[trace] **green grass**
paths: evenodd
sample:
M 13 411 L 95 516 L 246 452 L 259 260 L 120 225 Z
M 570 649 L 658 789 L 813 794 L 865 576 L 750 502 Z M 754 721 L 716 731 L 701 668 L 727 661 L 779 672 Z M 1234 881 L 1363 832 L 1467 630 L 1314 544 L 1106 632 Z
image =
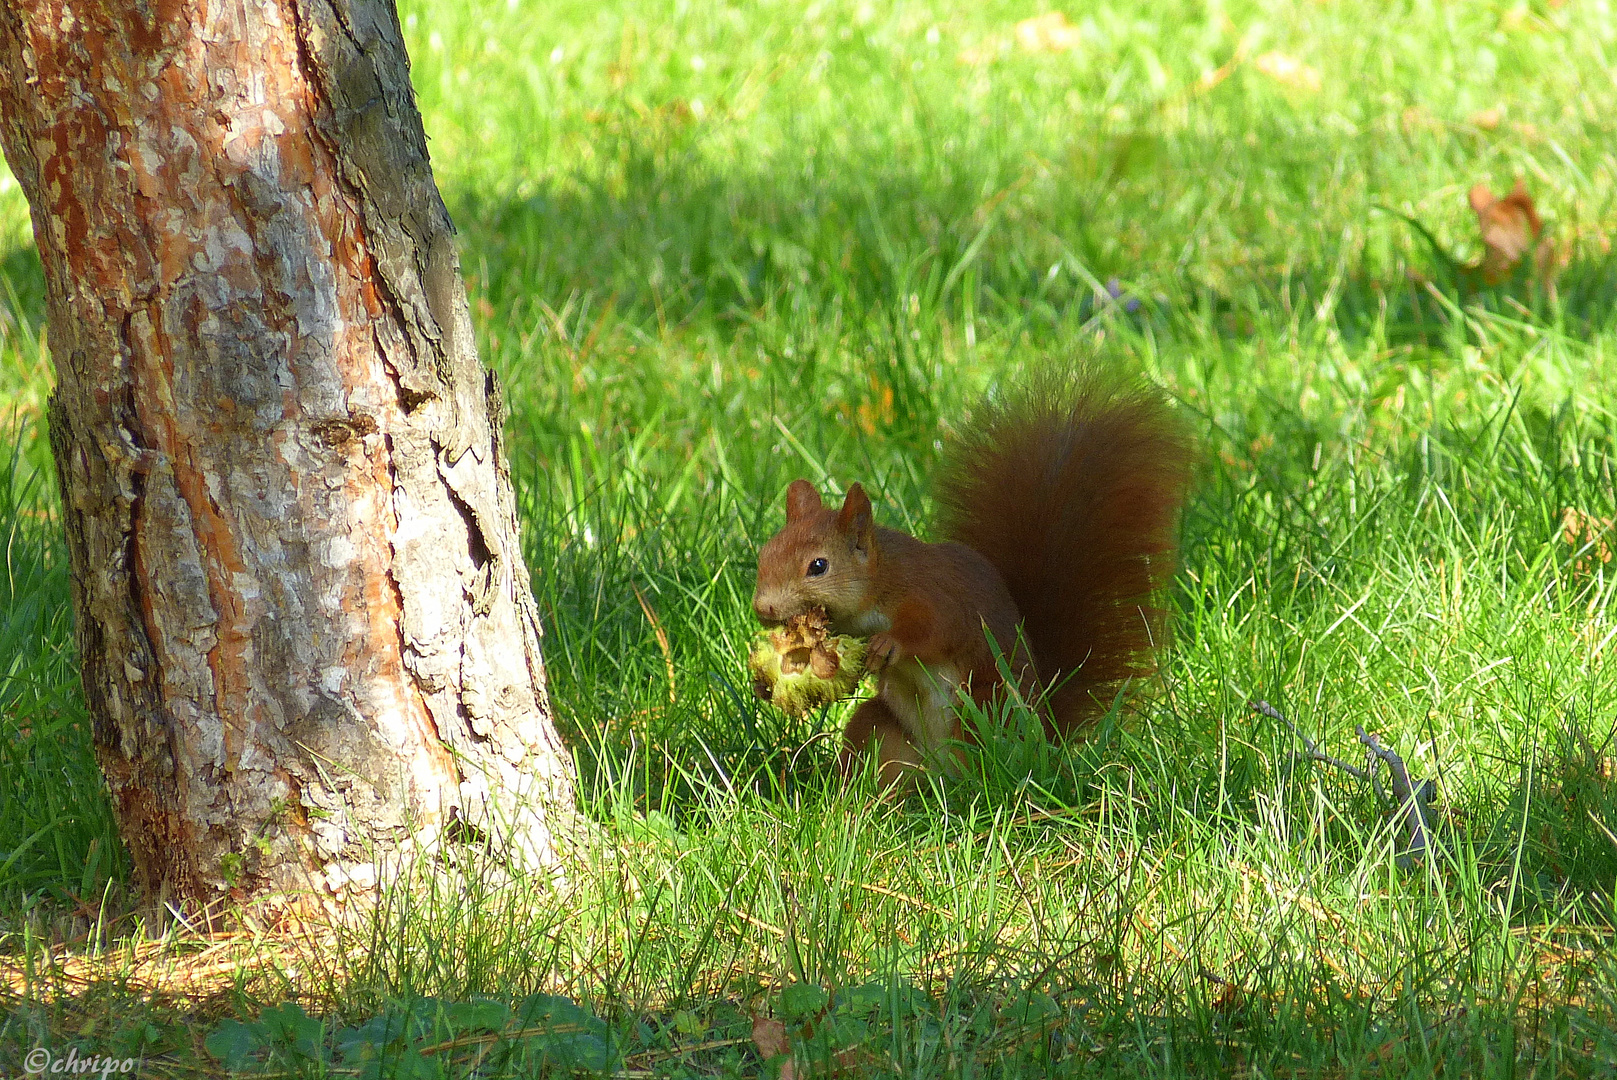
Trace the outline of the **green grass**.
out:
M 153 1049 L 201 1062 L 184 1026 L 293 995 L 334 1024 L 356 1022 L 402 1000 L 569 993 L 606 1018 L 634 1070 L 753 1075 L 747 1010 L 796 1008 L 780 986 L 885 987 L 854 1070 L 911 1075 L 1610 1075 L 1616 1070 L 1617 564 L 1563 538 L 1564 511 L 1617 518 L 1617 293 L 1616 22 L 1606 4 L 1156 3 L 1068 10 L 1081 42 L 1066 53 L 1027 53 L 1013 27 L 1034 9 L 1006 5 L 457 3 L 402 8 L 438 179 L 458 224 L 483 354 L 509 387 L 511 452 L 545 629 L 551 696 L 579 754 L 583 795 L 605 838 L 562 892 L 482 876 L 395 892 L 356 952 L 331 948 L 288 978 L 265 965 L 223 999 L 185 1005 L 121 991 L 18 998 L 0 1025 L 0 1048 L 69 1036 L 89 1014 L 120 1032 L 150 1022 Z M 1055 753 L 1013 721 L 960 778 L 895 806 L 833 780 L 836 714 L 793 723 L 748 698 L 741 663 L 756 546 L 778 525 L 787 481 L 865 482 L 887 523 L 926 532 L 937 442 L 985 390 L 1049 356 L 1093 356 L 1158 378 L 1204 437 L 1207 455 L 1185 523 L 1176 636 L 1163 687 L 1083 746 Z M 52 940 L 116 941 L 129 902 L 74 683 L 65 573 L 40 425 L 42 289 L 15 188 L 0 193 L 7 313 L 0 322 L 0 390 L 18 406 L 17 457 L 0 475 L 0 532 L 10 536 L 0 616 L 0 911 L 7 955 L 40 964 Z M 1465 190 L 1524 178 L 1569 259 L 1553 301 L 1529 282 L 1464 292 L 1395 209 L 1413 214 L 1462 259 L 1480 251 Z M 1292 732 L 1244 707 L 1264 696 L 1337 756 L 1356 761 L 1355 724 L 1378 733 L 1439 789 L 1443 852 L 1407 873 L 1373 796 L 1344 775 L 1298 761 Z M 1310 66 L 1319 86 L 1281 84 L 1252 61 L 1275 50 Z M 854 1034 L 827 1021 L 809 1057 Z

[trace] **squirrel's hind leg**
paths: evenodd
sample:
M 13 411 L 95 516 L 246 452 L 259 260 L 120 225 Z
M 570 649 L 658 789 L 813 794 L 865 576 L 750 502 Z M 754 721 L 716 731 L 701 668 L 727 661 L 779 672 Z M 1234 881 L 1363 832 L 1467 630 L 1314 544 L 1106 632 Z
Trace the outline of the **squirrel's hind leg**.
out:
M 879 697 L 863 701 L 855 711 L 844 731 L 843 745 L 839 757 L 839 769 L 845 777 L 851 777 L 862 768 L 866 755 L 873 750 L 876 756 L 880 787 L 884 790 L 901 793 L 909 789 L 917 772 L 924 766 L 921 752 L 909 739 L 897 715 Z

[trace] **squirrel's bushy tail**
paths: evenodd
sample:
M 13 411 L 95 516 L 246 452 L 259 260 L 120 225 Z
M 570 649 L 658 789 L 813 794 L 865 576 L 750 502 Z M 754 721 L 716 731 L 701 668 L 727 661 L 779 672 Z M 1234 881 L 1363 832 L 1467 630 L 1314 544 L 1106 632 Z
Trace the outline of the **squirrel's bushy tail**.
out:
M 1092 366 L 1051 369 L 1000 400 L 987 402 L 954 443 L 936 489 L 944 536 L 981 552 L 1002 575 L 1020 611 L 1041 679 L 1056 688 L 1050 703 L 1057 729 L 1068 731 L 1109 706 L 1117 682 L 1151 674 L 1168 625 L 1162 593 L 1175 568 L 1177 521 L 1192 471 L 1193 440 L 1153 385 Z

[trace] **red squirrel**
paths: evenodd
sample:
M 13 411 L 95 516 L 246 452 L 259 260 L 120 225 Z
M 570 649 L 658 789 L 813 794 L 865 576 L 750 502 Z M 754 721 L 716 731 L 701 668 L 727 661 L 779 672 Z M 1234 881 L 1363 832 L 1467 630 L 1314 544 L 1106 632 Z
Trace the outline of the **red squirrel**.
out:
M 1051 371 L 1001 401 L 987 403 L 952 446 L 935 486 L 943 543 L 928 543 L 875 523 L 870 500 L 860 484 L 850 486 L 840 508 L 825 505 L 811 482 L 796 479 L 787 490 L 786 525 L 760 549 L 753 612 L 770 625 L 823 606 L 836 633 L 868 637 L 867 666 L 880 673 L 877 695 L 859 704 L 844 733 L 841 763 L 846 772 L 874 743 L 883 784 L 898 782 L 909 770 L 929 764 L 962 732 L 954 701 L 962 690 L 981 704 L 992 699 L 1001 682 L 990 634 L 1026 697 L 1037 703 L 1053 732 L 1066 735 L 1105 708 L 1121 681 L 1152 674 L 1167 622 L 1161 594 L 1174 569 L 1176 524 L 1194 461 L 1191 438 L 1155 387 L 1092 367 Z

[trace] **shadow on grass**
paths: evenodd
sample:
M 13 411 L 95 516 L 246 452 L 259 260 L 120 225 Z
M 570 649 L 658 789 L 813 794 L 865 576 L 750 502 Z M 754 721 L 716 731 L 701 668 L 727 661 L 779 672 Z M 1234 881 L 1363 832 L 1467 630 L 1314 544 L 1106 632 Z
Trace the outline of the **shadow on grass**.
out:
M 558 182 L 519 199 L 451 189 L 444 194 L 463 233 L 466 267 L 495 309 L 523 316 L 540 299 L 557 308 L 570 297 L 590 296 L 643 327 L 730 329 L 818 338 L 826 328 L 870 321 L 903 330 L 888 342 L 904 349 L 911 323 L 991 318 L 1049 345 L 1114 300 L 1183 333 L 1187 316 L 1201 332 L 1243 338 L 1286 324 L 1324 322 L 1350 342 L 1375 333 L 1392 345 L 1442 346 L 1455 338 L 1456 304 L 1552 326 L 1583 339 L 1612 326 L 1617 257 L 1582 244 L 1556 280 L 1556 304 L 1524 274 L 1498 288 L 1479 288 L 1405 224 L 1366 205 L 1356 220 L 1341 220 L 1362 239 L 1323 241 L 1298 253 L 1297 243 L 1323 226 L 1306 218 L 1309 191 L 1282 191 L 1283 212 L 1301 215 L 1291 233 L 1277 233 L 1267 208 L 1248 199 L 1233 207 L 1189 168 L 1123 173 L 1105 165 L 1076 169 L 1072 184 L 1033 184 L 938 161 L 818 162 L 791 174 L 713 170 L 672 136 L 611 134 L 608 128 L 599 148 L 602 159 L 618 162 L 609 180 Z M 1218 245 L 1193 260 L 1176 249 L 1205 234 L 1204 212 L 1219 208 L 1229 259 L 1220 260 Z M 1256 261 L 1232 239 L 1250 235 L 1291 248 L 1282 260 Z M 1469 212 L 1450 247 L 1461 252 L 1479 245 Z M 1195 146 L 1179 153 L 1185 160 L 1217 160 L 1217 147 Z M 1298 153 L 1330 161 L 1324 144 Z M 1146 223 L 1149 242 L 1123 242 Z M 1109 152 L 1126 162 L 1127 147 Z
M 0 286 L 4 290 L 0 295 L 8 295 L 13 300 L 6 306 L 23 317 L 33 327 L 43 326 L 45 318 L 45 285 L 42 267 L 37 248 L 30 243 L 12 248 L 0 254 Z
M 23 466 L 24 433 L 16 427 L 0 437 L 0 896 L 9 915 L 0 918 L 0 933 L 13 933 L 40 908 L 50 908 L 54 930 L 68 937 L 84 936 L 110 908 L 120 910 L 127 865 L 94 752 L 76 662 L 67 560 L 53 493 L 42 490 L 50 478 Z
M 142 1074 L 321 1076 L 351 1073 L 383 1079 L 439 1075 L 553 1076 L 558 1074 L 767 1075 L 770 1050 L 790 1053 L 808 1075 L 907 1076 L 1249 1075 L 1316 1076 L 1600 1076 L 1617 1057 L 1617 1045 L 1598 991 L 1611 962 L 1565 941 L 1483 974 L 1481 995 L 1457 1000 L 1442 989 L 1475 958 L 1417 949 L 1393 982 L 1368 986 L 1342 973 L 1322 947 L 1315 956 L 1215 970 L 1193 957 L 1172 962 L 1173 973 L 1120 969 L 1103 949 L 1017 975 L 1018 958 L 1001 957 L 997 975 L 970 972 L 925 986 L 892 972 L 847 985 L 794 981 L 690 999 L 591 1002 L 477 980 L 442 999 L 398 988 L 367 987 L 358 1001 L 333 985 L 312 998 L 284 988 L 267 996 L 237 987 L 194 992 L 154 991 L 115 977 L 62 979 L 60 970 L 35 979 L 0 1004 L 0 1062 L 93 1058 L 136 1059 Z M 1546 982 L 1581 978 L 1564 970 L 1576 950 L 1592 995 L 1543 1000 Z M 761 1050 L 760 1017 L 779 1023 L 773 1048 Z

